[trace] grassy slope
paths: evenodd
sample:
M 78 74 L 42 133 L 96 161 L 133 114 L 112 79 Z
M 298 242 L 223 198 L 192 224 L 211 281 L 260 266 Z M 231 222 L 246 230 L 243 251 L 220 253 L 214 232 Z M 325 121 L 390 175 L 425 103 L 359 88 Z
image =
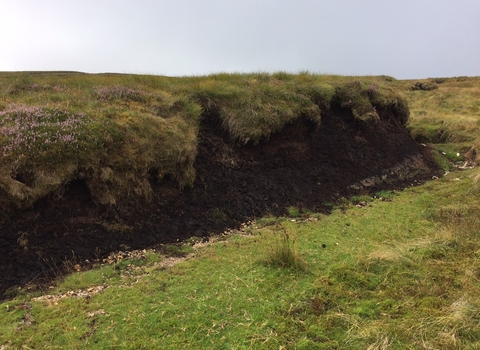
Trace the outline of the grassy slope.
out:
M 407 89 L 417 81 L 402 81 L 399 87 L 404 91 L 408 99 L 411 113 L 410 124 L 412 135 L 422 142 L 435 144 L 440 151 L 444 152 L 449 159 L 454 162 L 464 160 L 463 157 L 466 153 L 467 158 L 480 163 L 480 78 L 459 77 L 457 78 L 433 79 L 422 81 L 436 84 L 438 88 L 430 91 L 412 91 Z M 457 156 L 459 152 L 461 156 Z
M 109 287 L 89 298 L 67 298 L 51 303 L 32 300 L 41 292 L 17 291 L 0 306 L 0 345 L 51 348 L 149 348 L 360 349 L 480 349 L 480 229 L 480 174 L 476 168 L 468 171 L 453 172 L 441 179 L 398 193 L 383 193 L 378 195 L 388 200 L 361 198 L 347 200 L 331 215 L 301 214 L 294 208 L 290 211 L 294 218 L 264 218 L 246 230 L 247 235 L 228 235 L 194 251 L 194 257 L 171 267 L 162 265 L 166 258 L 152 251 L 143 259 L 121 261 L 89 271 L 73 273 L 45 293 L 53 294 L 105 285 Z M 464 130 L 463 139 L 429 139 L 452 157 L 472 146 L 478 134 L 480 116 L 474 98 L 479 80 L 468 79 L 469 88 L 452 79 L 433 91 L 407 91 L 412 82 L 394 81 L 409 97 L 412 113 L 410 124 L 413 133 L 421 133 L 440 124 L 453 136 Z M 458 90 L 464 98 L 458 105 L 471 106 L 468 113 L 459 112 L 449 98 L 444 99 L 452 105 L 446 111 L 434 104 L 426 108 L 428 101 L 442 98 L 443 94 L 458 96 Z M 357 207 L 355 200 L 370 201 Z M 437 116 L 429 119 L 421 111 Z

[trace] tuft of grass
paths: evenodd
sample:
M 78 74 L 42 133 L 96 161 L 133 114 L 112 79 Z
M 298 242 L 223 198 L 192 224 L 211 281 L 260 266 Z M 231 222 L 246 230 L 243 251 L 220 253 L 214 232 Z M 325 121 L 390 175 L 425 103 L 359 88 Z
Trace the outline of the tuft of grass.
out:
M 162 245 L 160 251 L 164 254 L 168 256 L 184 257 L 193 252 L 192 244 L 188 244 L 180 243 L 178 244 L 170 244 Z
M 321 108 L 310 98 L 327 99 L 331 89 L 328 85 L 315 87 L 315 85 L 304 87 L 293 79 L 277 79 L 275 75 L 262 74 L 252 75 L 222 75 L 211 75 L 206 79 L 200 81 L 187 92 L 202 105 L 206 106 L 206 111 L 219 117 L 223 126 L 233 138 L 244 144 L 249 143 L 258 144 L 262 139 L 266 139 L 272 134 L 281 130 L 286 125 L 291 123 L 302 116 L 319 125 L 321 121 Z
M 293 206 L 292 206 L 288 208 L 287 209 L 288 216 L 296 218 L 301 216 L 302 214 L 301 209 L 297 207 Z
M 375 85 L 371 85 L 366 90 L 358 80 L 344 86 L 337 87 L 336 92 L 336 97 L 341 107 L 351 109 L 353 116 L 358 120 L 368 123 L 375 123 L 380 119 L 374 107 L 370 102 L 369 96 L 376 94 L 377 92 Z
M 283 231 L 277 237 L 268 256 L 264 262 L 269 266 L 276 267 L 301 271 L 306 271 L 307 267 L 306 263 L 299 255 L 297 248 L 296 242 L 296 238 L 291 233 L 287 232 L 287 229 L 283 229 Z
M 473 143 L 473 144 L 470 148 L 464 155 L 465 159 L 470 161 L 477 165 L 480 165 L 480 138 L 477 138 Z

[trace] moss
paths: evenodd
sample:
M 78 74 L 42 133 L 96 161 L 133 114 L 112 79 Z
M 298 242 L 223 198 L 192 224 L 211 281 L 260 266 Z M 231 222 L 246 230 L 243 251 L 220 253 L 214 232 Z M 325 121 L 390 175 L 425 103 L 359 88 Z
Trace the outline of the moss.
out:
M 362 271 L 355 269 L 348 265 L 341 263 L 332 266 L 330 270 L 330 276 L 338 281 L 343 283 L 349 287 L 353 289 L 363 289 L 374 290 L 378 286 L 380 282 L 375 274 L 366 271 Z

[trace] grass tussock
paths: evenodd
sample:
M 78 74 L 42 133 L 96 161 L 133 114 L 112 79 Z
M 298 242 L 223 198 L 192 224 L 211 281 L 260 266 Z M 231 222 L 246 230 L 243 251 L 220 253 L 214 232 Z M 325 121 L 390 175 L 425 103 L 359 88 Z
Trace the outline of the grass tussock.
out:
M 464 155 L 465 159 L 477 165 L 480 165 L 480 138 L 476 138 L 473 144 L 470 148 Z
M 269 266 L 277 267 L 287 269 L 302 271 L 306 271 L 308 266 L 304 260 L 300 257 L 296 243 L 296 239 L 290 231 L 290 233 L 285 229 L 276 237 L 271 249 L 265 262 Z

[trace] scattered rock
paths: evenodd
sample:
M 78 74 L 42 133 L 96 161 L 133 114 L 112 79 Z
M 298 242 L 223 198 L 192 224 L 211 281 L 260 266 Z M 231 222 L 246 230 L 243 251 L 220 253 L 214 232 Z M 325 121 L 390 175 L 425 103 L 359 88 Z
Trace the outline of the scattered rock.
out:
M 460 165 L 456 165 L 456 168 L 460 170 L 462 170 L 473 169 L 476 165 L 474 161 L 467 161 L 460 163 Z
M 100 309 L 95 311 L 89 312 L 87 313 L 87 317 L 90 318 L 100 315 L 104 315 L 108 316 L 108 315 L 105 311 L 104 309 Z
M 32 316 L 28 313 L 24 313 L 26 314 L 22 317 L 22 320 L 21 324 L 17 327 L 16 331 L 18 332 L 20 330 L 25 327 L 28 327 L 35 323 L 35 321 Z
M 65 293 L 61 294 L 51 295 L 45 295 L 31 299 L 34 301 L 45 302 L 51 304 L 56 304 L 60 300 L 67 298 L 89 298 L 94 295 L 104 290 L 109 287 L 106 284 L 101 286 L 96 286 L 90 287 L 86 289 L 82 289 L 74 291 L 69 291 Z
M 141 249 L 143 250 L 130 250 L 132 251 L 124 250 L 120 251 L 111 253 L 109 256 L 103 259 L 102 260 L 103 263 L 111 264 L 116 263 L 122 260 L 127 259 L 145 259 L 147 256 L 147 252 L 149 252 L 145 249 Z M 156 252 L 156 250 L 151 248 L 150 252 Z

